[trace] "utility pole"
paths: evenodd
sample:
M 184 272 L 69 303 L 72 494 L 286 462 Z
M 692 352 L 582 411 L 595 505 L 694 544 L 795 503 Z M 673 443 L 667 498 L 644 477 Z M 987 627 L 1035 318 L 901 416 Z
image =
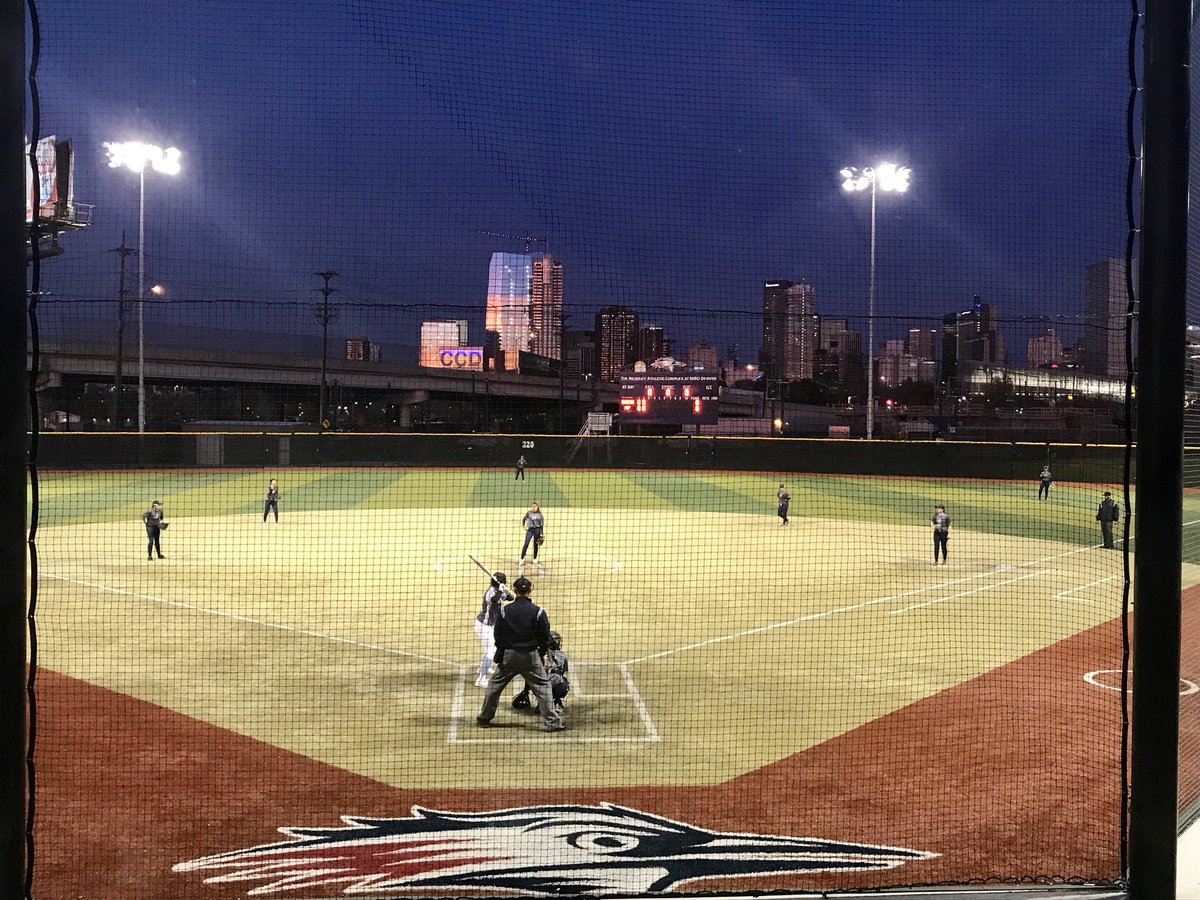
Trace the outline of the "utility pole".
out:
M 330 280 L 339 274 L 332 271 L 315 272 L 317 277 L 321 278 L 325 281 L 323 287 L 318 289 L 321 293 L 323 298 L 322 303 L 314 307 L 313 314 L 315 319 L 322 327 L 323 332 L 322 341 L 322 361 L 319 404 L 318 427 L 322 430 L 326 429 L 327 385 L 328 328 L 331 321 L 337 317 L 338 313 L 337 307 L 330 303 L 330 295 L 338 291 L 330 287 Z
M 123 229 L 120 247 L 111 250 L 119 255 L 119 285 L 117 297 L 117 338 L 115 363 L 114 396 L 112 407 L 113 426 L 117 430 L 123 430 L 123 334 L 128 321 L 128 314 L 125 304 L 126 291 L 125 280 L 125 260 L 127 256 L 138 254 L 136 249 L 126 247 L 126 236 Z

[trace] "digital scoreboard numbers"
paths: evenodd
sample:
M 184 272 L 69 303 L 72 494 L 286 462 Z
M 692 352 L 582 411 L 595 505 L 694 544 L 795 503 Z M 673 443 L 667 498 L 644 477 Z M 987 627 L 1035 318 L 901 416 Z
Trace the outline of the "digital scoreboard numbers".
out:
M 622 372 L 621 378 L 620 412 L 624 423 L 667 424 L 712 424 L 718 422 L 719 378 L 716 374 L 690 373 L 679 372 L 673 373 L 640 372 Z

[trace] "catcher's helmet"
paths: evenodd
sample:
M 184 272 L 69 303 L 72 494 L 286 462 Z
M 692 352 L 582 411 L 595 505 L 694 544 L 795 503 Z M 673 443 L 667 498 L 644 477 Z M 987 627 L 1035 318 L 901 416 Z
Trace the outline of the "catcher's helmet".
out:
M 562 641 L 561 635 L 558 631 L 550 630 L 550 642 L 549 646 L 551 650 L 557 650 L 561 649 Z
M 513 584 L 513 588 L 519 593 L 526 593 L 530 591 L 532 587 L 532 583 L 526 576 L 521 576 L 516 579 Z
M 507 583 L 507 577 L 505 573 L 501 572 L 495 572 L 492 576 L 492 580 L 496 585 Z

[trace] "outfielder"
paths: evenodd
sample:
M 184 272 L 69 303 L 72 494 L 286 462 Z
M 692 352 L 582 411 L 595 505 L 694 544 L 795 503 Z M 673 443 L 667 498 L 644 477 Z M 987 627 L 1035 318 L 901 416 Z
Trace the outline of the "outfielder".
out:
M 484 688 L 488 687 L 488 677 L 495 653 L 494 627 L 500 610 L 502 600 L 508 593 L 506 586 L 506 575 L 500 571 L 492 575 L 491 581 L 483 596 L 482 605 L 473 625 L 475 633 L 482 645 L 482 656 L 474 686 Z
M 1045 499 L 1048 500 L 1051 486 L 1053 482 L 1053 478 L 1049 466 L 1044 466 L 1039 477 L 1039 485 L 1038 496 L 1039 500 Z
M 939 547 L 941 555 L 941 561 L 943 565 L 947 564 L 948 535 L 951 524 L 951 518 L 946 512 L 945 505 L 937 505 L 931 520 L 933 531 L 934 559 L 933 566 L 938 565 Z
M 785 526 L 789 524 L 788 510 L 790 501 L 790 493 L 785 489 L 785 484 L 781 483 L 777 492 L 778 504 L 777 514 L 782 520 L 781 527 Z
M 266 492 L 263 516 L 263 524 L 267 524 L 268 513 L 273 511 L 275 523 L 279 522 L 278 502 L 280 495 L 278 484 L 276 479 L 270 479 Z

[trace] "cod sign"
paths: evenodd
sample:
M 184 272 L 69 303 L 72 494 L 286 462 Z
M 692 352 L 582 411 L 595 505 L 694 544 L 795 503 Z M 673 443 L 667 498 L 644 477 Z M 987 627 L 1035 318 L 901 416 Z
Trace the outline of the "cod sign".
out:
M 439 353 L 438 360 L 442 368 L 477 371 L 483 371 L 483 347 L 443 347 Z

